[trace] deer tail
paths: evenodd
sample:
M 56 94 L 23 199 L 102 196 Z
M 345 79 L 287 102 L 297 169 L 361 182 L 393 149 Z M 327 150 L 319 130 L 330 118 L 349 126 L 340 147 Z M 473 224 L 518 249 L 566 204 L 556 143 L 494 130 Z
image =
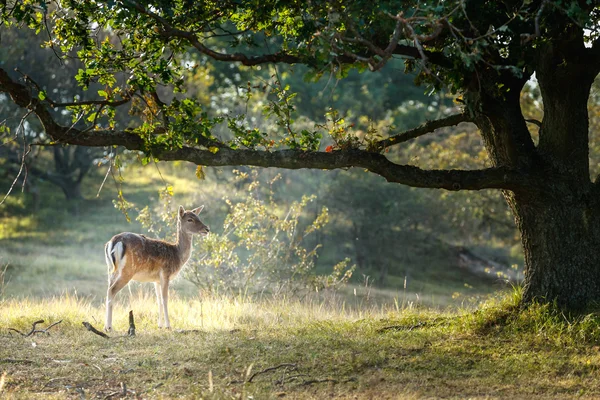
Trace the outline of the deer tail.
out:
M 124 258 L 125 247 L 122 241 L 113 242 L 113 240 L 111 240 L 105 244 L 105 258 L 108 269 L 109 276 L 117 271 L 121 264 L 125 261 Z

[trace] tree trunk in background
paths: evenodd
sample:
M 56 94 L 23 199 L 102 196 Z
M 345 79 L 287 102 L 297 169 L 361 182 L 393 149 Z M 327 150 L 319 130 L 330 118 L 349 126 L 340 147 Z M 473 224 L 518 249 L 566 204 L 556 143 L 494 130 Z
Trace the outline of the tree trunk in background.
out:
M 53 183 L 60 187 L 64 194 L 67 202 L 78 201 L 84 200 L 81 190 L 81 181 L 77 180 L 69 180 L 67 179 L 61 180 L 60 177 L 53 180 Z

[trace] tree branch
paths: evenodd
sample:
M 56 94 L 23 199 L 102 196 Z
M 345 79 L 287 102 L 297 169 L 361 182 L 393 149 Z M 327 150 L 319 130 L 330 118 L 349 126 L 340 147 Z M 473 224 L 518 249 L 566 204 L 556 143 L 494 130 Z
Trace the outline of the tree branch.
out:
M 54 108 L 59 108 L 73 106 L 98 105 L 105 106 L 117 107 L 130 102 L 136 90 L 132 89 L 130 90 L 123 95 L 121 100 L 85 100 L 70 102 L 57 102 L 52 100 L 48 95 L 40 86 L 30 75 L 26 74 L 15 68 L 15 70 L 21 74 L 25 82 L 30 82 L 35 88 L 39 93 L 44 92 L 45 96 L 44 100 L 50 104 Z
M 218 61 L 239 62 L 246 66 L 253 66 L 268 63 L 279 63 L 294 64 L 308 61 L 298 56 L 284 52 L 279 52 L 255 56 L 251 56 L 241 53 L 235 53 L 231 54 L 214 51 L 200 42 L 196 33 L 179 29 L 173 26 L 169 21 L 152 11 L 145 8 L 136 2 L 131 0 L 125 0 L 124 4 L 153 19 L 163 27 L 159 34 L 166 38 L 176 37 L 187 40 L 196 50 Z M 442 66 L 450 66 L 452 65 L 446 57 L 440 52 L 431 52 L 424 50 L 421 51 L 415 47 L 406 45 L 400 45 L 392 40 L 385 49 L 382 48 L 377 51 L 370 49 L 374 54 L 378 54 L 382 52 L 389 52 L 389 54 L 400 55 L 418 59 L 425 55 L 427 61 Z M 354 54 L 346 54 L 335 57 L 334 62 L 340 64 L 350 64 L 360 61 L 361 57 Z M 392 39 L 399 37 L 399 30 L 392 35 Z
M 438 120 L 428 121 L 416 128 L 408 130 L 377 142 L 375 147 L 379 149 L 383 149 L 421 136 L 434 131 L 439 128 L 457 125 L 462 122 L 469 122 L 470 120 L 469 116 L 465 113 L 461 113 L 459 114 L 455 114 Z
M 0 69 L 0 91 L 7 91 L 16 104 L 34 111 L 44 127 L 46 132 L 53 140 L 68 144 L 98 147 L 119 145 L 131 150 L 143 151 L 157 159 L 167 161 L 182 160 L 205 166 L 220 166 L 243 165 L 292 169 L 310 168 L 315 169 L 333 169 L 359 167 L 382 176 L 389 181 L 415 187 L 432 188 L 441 188 L 449 190 L 477 190 L 491 188 L 517 190 L 531 186 L 526 177 L 518 172 L 505 167 L 491 168 L 479 170 L 425 170 L 412 166 L 395 164 L 381 154 L 358 149 L 341 150 L 330 152 L 310 152 L 288 149 L 273 151 L 245 150 L 236 150 L 226 147 L 220 147 L 217 152 L 186 146 L 179 148 L 149 148 L 145 141 L 133 131 L 91 130 L 80 130 L 73 127 L 61 126 L 53 118 L 44 105 L 30 95 L 26 87 L 12 80 L 4 70 Z M 448 126 L 452 122 L 457 123 L 467 118 L 460 114 L 440 120 L 430 122 L 411 134 L 415 137 L 442 126 Z M 401 139 L 393 139 L 399 143 Z

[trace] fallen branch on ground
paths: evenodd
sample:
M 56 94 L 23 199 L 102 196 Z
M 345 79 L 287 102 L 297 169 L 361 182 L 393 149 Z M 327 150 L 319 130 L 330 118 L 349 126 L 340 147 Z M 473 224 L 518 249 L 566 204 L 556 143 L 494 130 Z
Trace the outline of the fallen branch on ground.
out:
M 248 382 L 252 382 L 252 381 L 256 376 L 273 371 L 274 371 L 281 368 L 290 368 L 290 371 L 294 371 L 297 370 L 297 364 L 285 363 L 276 366 L 267 368 L 263 370 L 255 372 L 247 381 Z
M 82 324 L 87 330 L 95 334 L 105 338 L 109 339 L 112 337 L 97 329 L 92 325 L 88 322 L 83 321 Z M 130 309 L 129 316 L 129 327 L 128 332 L 126 336 L 133 337 L 136 335 L 136 329 L 134 319 L 133 311 L 131 310 Z
M 82 322 L 82 325 L 89 331 L 95 334 L 105 338 L 108 339 L 111 337 L 109 336 L 103 332 L 100 331 L 90 324 L 91 323 L 86 322 Z
M 28 337 L 32 336 L 37 333 L 45 333 L 49 336 L 51 334 L 47 331 L 62 322 L 62 320 L 61 320 L 57 322 L 53 323 L 46 328 L 44 329 L 36 329 L 36 326 L 45 322 L 44 320 L 37 320 L 39 321 L 35 321 L 32 325 L 31 331 L 27 333 L 24 333 L 14 328 L 8 328 L 9 331 L 13 331 L 18 333 L 24 337 Z

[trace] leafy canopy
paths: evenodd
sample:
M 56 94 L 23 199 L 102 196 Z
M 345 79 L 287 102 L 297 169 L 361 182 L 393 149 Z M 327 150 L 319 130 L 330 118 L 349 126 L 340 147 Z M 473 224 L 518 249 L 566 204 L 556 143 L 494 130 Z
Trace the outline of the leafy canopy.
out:
M 378 132 L 360 133 L 332 110 L 328 124 L 298 128 L 295 119 L 295 95 L 279 78 L 269 87 L 270 97 L 263 111 L 280 128 L 277 135 L 268 134 L 242 113 L 230 113 L 221 117 L 209 114 L 199 100 L 185 94 L 186 78 L 198 64 L 193 55 L 250 67 L 276 63 L 303 64 L 310 68 L 309 80 L 328 74 L 341 79 L 351 70 L 379 70 L 392 58 L 404 58 L 406 70 L 416 74 L 415 81 L 434 91 L 445 87 L 460 96 L 480 90 L 499 98 L 521 87 L 510 81 L 523 82 L 537 70 L 537 52 L 547 43 L 578 36 L 591 47 L 598 39 L 599 10 L 591 0 L 465 1 L 293 1 L 102 1 L 26 1 L 7 1 L 1 6 L 2 24 L 17 29 L 26 26 L 47 37 L 45 44 L 66 62 L 80 62 L 75 78 L 81 87 L 93 91 L 86 100 L 76 97 L 67 101 L 54 99 L 29 76 L 24 80 L 34 100 L 0 69 L 0 90 L 8 92 L 17 104 L 34 109 L 52 140 L 99 146 L 116 143 L 161 159 L 186 159 L 204 165 L 248 164 L 267 166 L 330 168 L 361 166 L 392 180 L 411 185 L 454 189 L 492 187 L 514 188 L 516 184 L 490 176 L 460 175 L 452 179 L 399 167 L 369 153 L 384 153 L 388 148 L 438 128 L 471 120 L 471 111 L 433 123 L 413 132 L 382 138 Z M 322 136 L 332 136 L 328 153 L 360 150 L 364 152 L 290 161 L 289 153 L 265 154 L 280 148 L 314 153 L 321 149 Z M 90 125 L 81 131 L 56 125 L 48 110 L 68 109 L 74 121 Z M 128 106 L 134 117 L 128 126 L 119 126 L 116 117 L 118 107 Z M 240 95 L 251 99 L 258 86 L 249 83 L 240 89 Z M 230 134 L 214 135 L 215 127 L 226 121 Z M 259 157 L 235 150 L 263 151 Z

